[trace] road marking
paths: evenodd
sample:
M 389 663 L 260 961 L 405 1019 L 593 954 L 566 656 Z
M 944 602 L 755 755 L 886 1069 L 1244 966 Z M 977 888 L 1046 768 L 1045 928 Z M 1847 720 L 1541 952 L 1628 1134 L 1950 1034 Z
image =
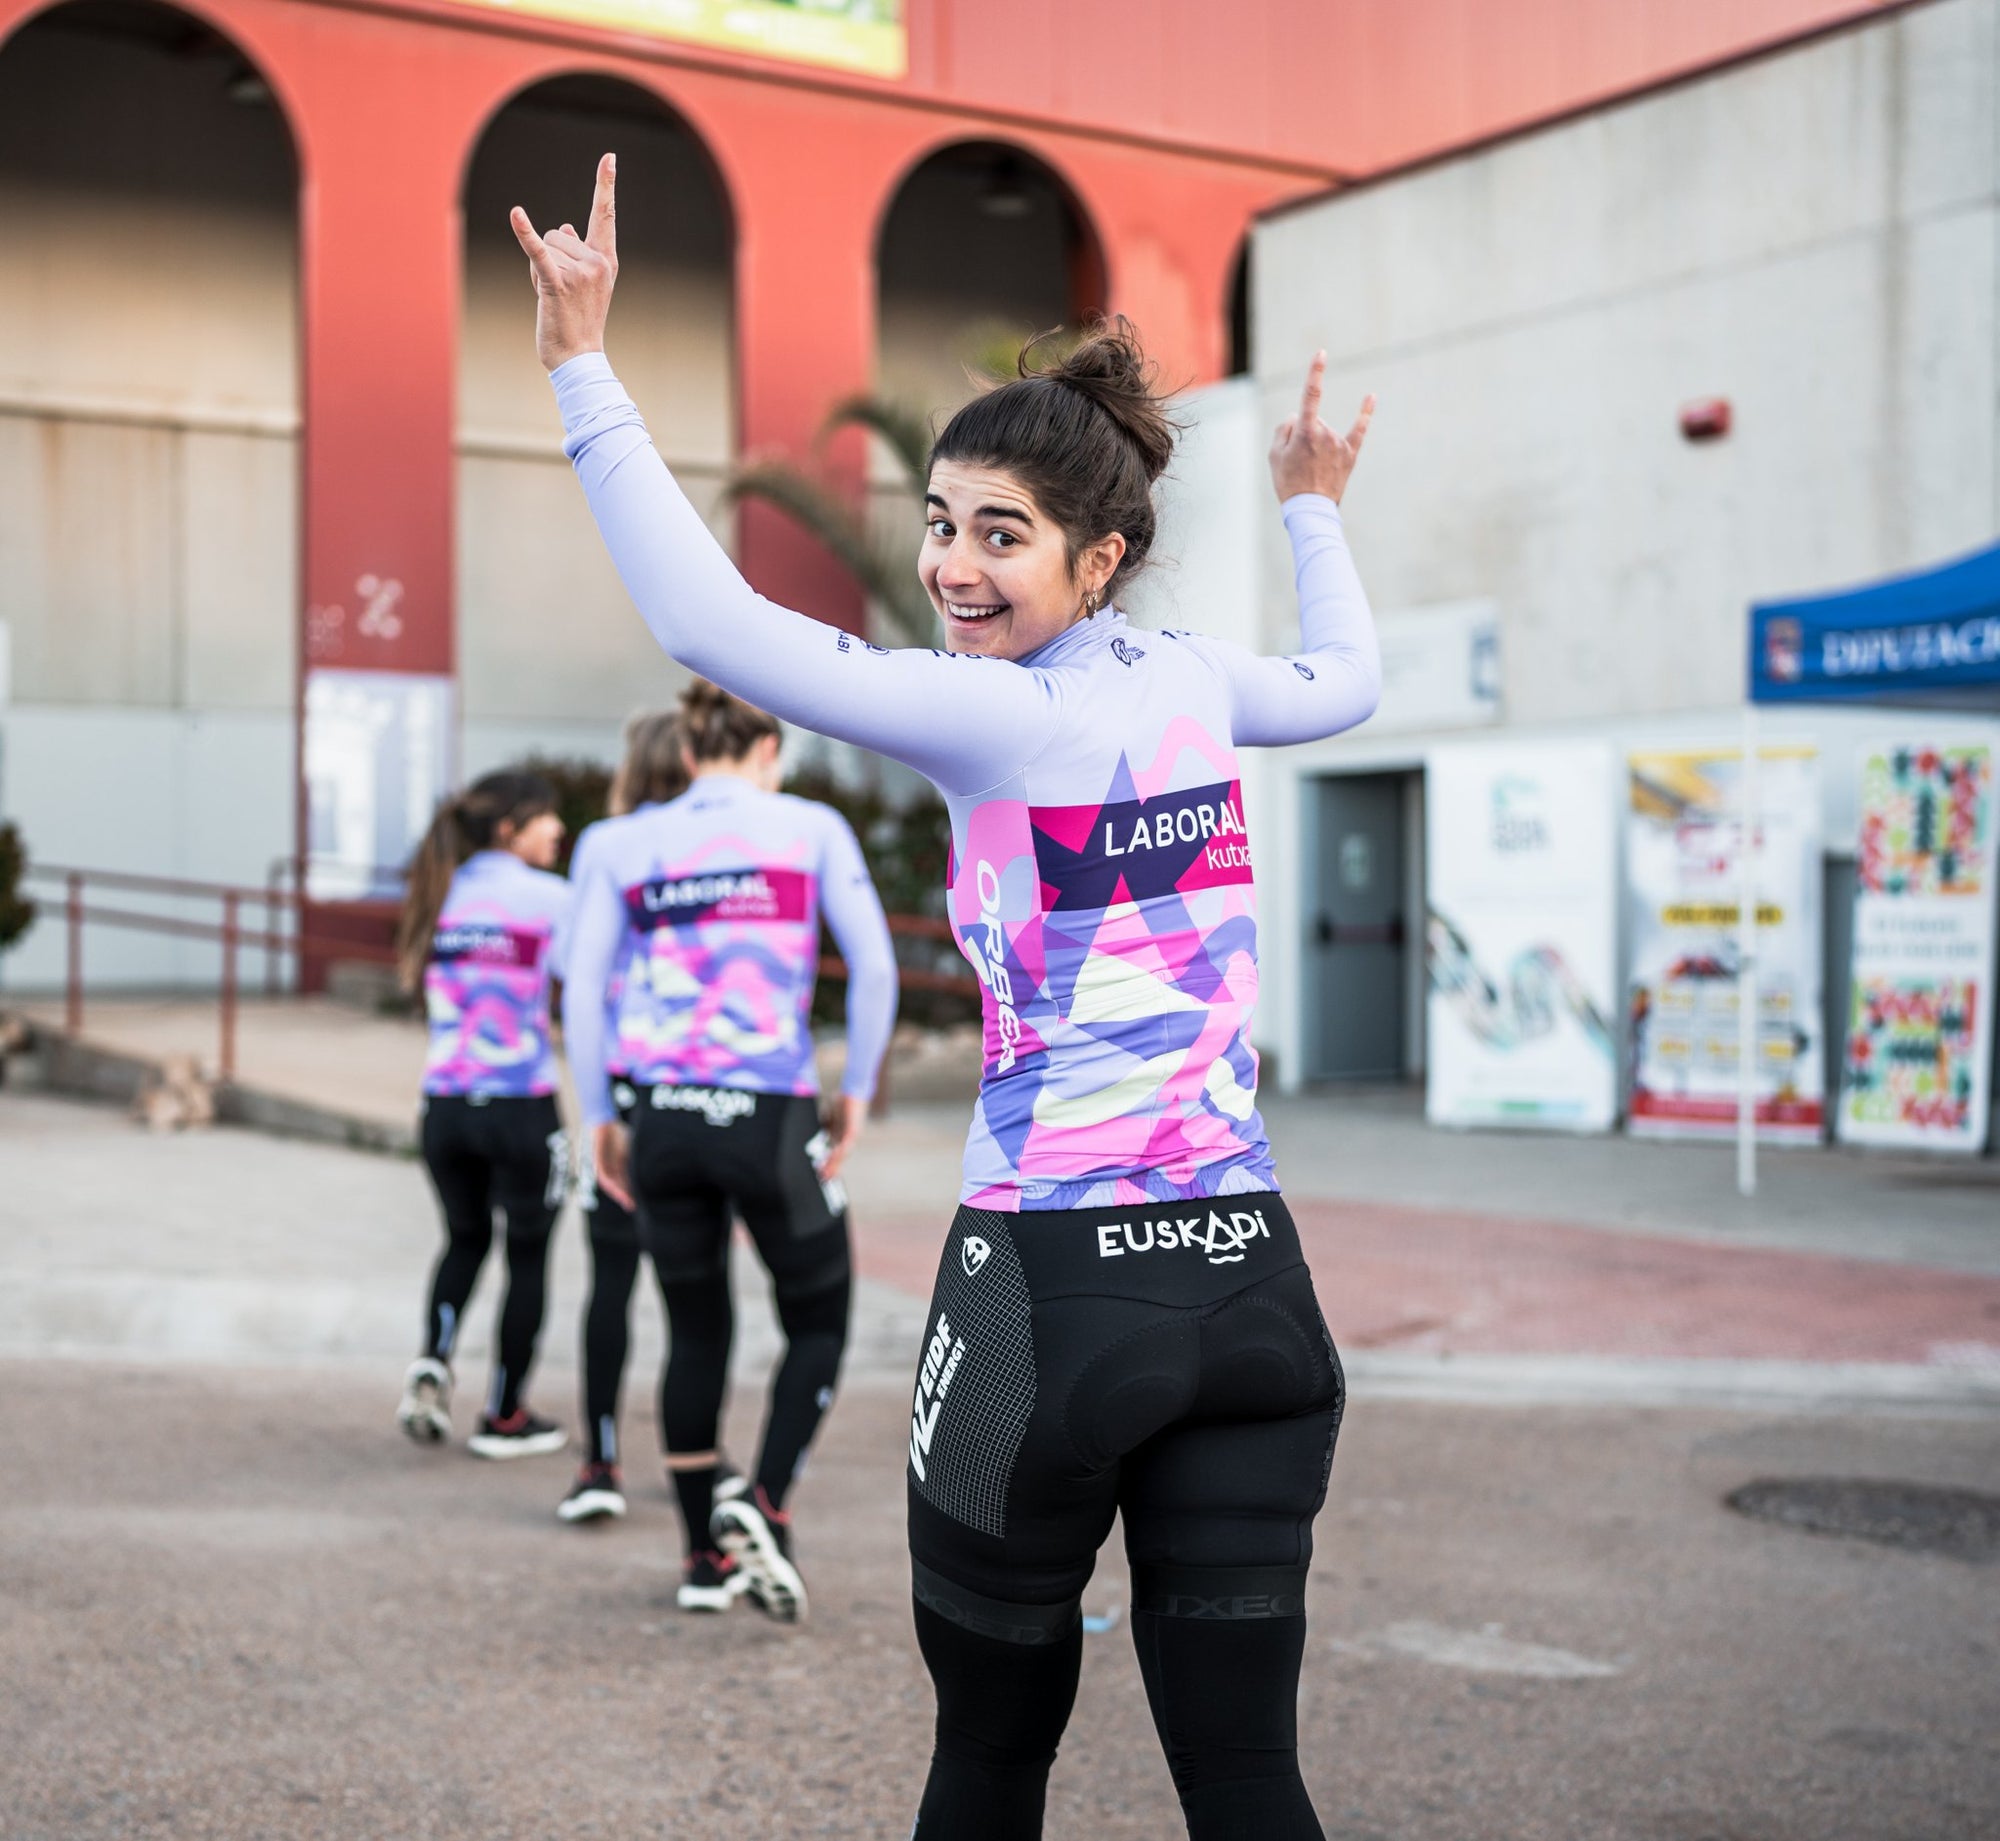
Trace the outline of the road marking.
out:
M 1567 1680 L 1611 1677 L 1623 1673 L 1624 1664 L 1594 1660 L 1566 1650 L 1507 1638 L 1498 1624 L 1490 1624 L 1479 1630 L 1461 1630 L 1423 1621 L 1405 1621 L 1356 1640 L 1335 1640 L 1331 1646 L 1340 1653 L 1376 1658 L 1393 1654 L 1470 1672 L 1542 1679 Z

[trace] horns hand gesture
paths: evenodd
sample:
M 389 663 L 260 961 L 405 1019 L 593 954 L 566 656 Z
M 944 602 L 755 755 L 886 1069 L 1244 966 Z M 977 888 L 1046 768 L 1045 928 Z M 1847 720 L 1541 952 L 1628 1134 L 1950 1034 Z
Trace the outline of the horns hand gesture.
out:
M 1339 502 L 1356 463 L 1377 403 L 1372 393 L 1363 399 L 1357 418 L 1345 436 L 1337 435 L 1321 421 L 1319 413 L 1326 362 L 1324 350 L 1315 355 L 1310 365 L 1298 414 L 1278 426 L 1269 455 L 1272 478 L 1280 502 L 1302 493 L 1320 494 Z
M 522 207 L 513 207 L 509 223 L 529 259 L 537 298 L 536 344 L 538 357 L 550 372 L 579 354 L 603 350 L 605 326 L 617 272 L 615 220 L 616 155 L 608 153 L 599 160 L 587 230 L 581 237 L 568 222 L 540 236 Z

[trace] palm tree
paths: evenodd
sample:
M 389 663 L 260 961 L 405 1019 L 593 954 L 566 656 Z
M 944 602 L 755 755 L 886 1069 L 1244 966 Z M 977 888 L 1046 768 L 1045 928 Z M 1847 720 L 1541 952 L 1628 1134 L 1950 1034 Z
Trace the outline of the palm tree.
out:
M 819 475 L 784 459 L 765 459 L 734 468 L 725 487 L 725 500 L 755 499 L 774 506 L 802 526 L 838 559 L 870 599 L 881 607 L 898 638 L 912 646 L 930 646 L 934 637 L 934 613 L 900 543 L 892 557 L 869 529 L 866 501 L 858 505 L 828 485 Z M 914 510 L 920 503 L 931 441 L 930 425 L 918 411 L 887 398 L 864 394 L 841 401 L 830 413 L 818 439 L 821 446 L 842 428 L 859 427 L 880 437 L 898 465 L 900 491 L 906 493 Z
M 884 613 L 898 638 L 909 645 L 929 647 L 936 641 L 935 614 L 899 540 L 893 553 L 886 552 L 869 528 L 865 498 L 859 506 L 827 485 L 820 476 L 784 459 L 749 462 L 733 470 L 724 488 L 725 501 L 750 498 L 772 505 L 797 522 L 833 554 Z M 859 427 L 879 437 L 896 463 L 913 512 L 921 507 L 933 432 L 930 417 L 906 402 L 865 392 L 843 400 L 830 413 L 817 440 L 820 447 L 842 428 Z M 1026 332 L 1002 320 L 977 321 L 963 330 L 961 350 L 968 376 L 979 389 L 1016 375 Z M 1065 355 L 1082 334 L 1067 326 L 1040 335 L 1031 342 L 1043 357 Z

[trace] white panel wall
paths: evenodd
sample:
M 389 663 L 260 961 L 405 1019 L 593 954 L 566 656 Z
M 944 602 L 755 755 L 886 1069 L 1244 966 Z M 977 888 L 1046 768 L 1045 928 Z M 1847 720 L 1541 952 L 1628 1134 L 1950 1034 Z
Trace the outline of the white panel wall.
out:
M 1257 230 L 1254 360 L 1266 420 L 1289 413 L 1310 351 L 1329 349 L 1328 419 L 1345 415 L 1369 388 L 1383 404 L 1346 503 L 1349 533 L 1377 610 L 1488 596 L 1500 606 L 1505 728 L 1611 740 L 1623 747 L 1732 743 L 1738 732 L 1749 602 L 1917 568 L 1991 541 L 2000 527 L 2000 268 L 2000 7 L 1992 0 L 1940 0 L 1827 39 L 1282 214 Z M 1259 853 L 1265 917 L 1265 1025 L 1289 1082 L 1304 1038 L 1295 979 L 1310 780 L 1320 772 L 1421 767 L 1431 735 L 1356 735 L 1284 755 L 1270 800 L 1293 850 Z M 1764 737 L 1819 745 L 1828 850 L 1852 849 L 1855 749 L 1897 731 L 2000 738 L 2000 723 L 1803 707 L 1766 712 Z M 1720 443 L 1688 445 L 1676 426 L 1682 403 L 1719 394 L 1734 404 L 1735 431 Z M 1291 616 L 1280 535 L 1262 535 L 1265 633 L 1275 643 Z
M 151 710 L 17 705 L 0 717 L 0 809 L 17 822 L 38 860 L 262 887 L 274 858 L 288 851 L 293 822 L 294 734 L 290 712 Z M 212 987 L 218 973 L 217 947 L 92 926 L 86 933 L 86 966 L 91 986 L 149 986 L 185 981 Z M 60 892 L 38 883 L 30 891 L 43 910 L 32 932 L 0 961 L 0 988 L 18 991 L 53 990 L 63 978 L 64 946 Z M 152 899 L 92 887 L 91 903 L 152 912 L 171 911 Z M 214 923 L 219 910 L 210 902 L 180 909 L 189 918 Z M 262 958 L 246 954 L 241 973 L 248 982 L 262 977 Z

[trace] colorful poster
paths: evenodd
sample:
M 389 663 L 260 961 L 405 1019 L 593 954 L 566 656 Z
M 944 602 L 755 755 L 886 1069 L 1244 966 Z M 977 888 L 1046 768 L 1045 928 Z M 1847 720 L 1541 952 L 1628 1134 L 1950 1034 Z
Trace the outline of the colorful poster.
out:
M 677 40 L 735 52 L 833 67 L 875 77 L 900 78 L 907 72 L 907 47 L 901 0 L 463 0 L 483 8 Z
M 1426 799 L 1429 904 L 1426 951 L 1429 976 L 1427 1114 L 1434 1123 L 1588 1131 L 1609 1129 L 1616 1118 L 1617 1074 L 1614 1039 L 1618 865 L 1613 752 L 1605 745 L 1519 743 L 1439 748 L 1428 761 Z
M 1741 750 L 1638 752 L 1629 757 L 1626 877 L 1630 965 L 1627 1001 L 1630 1064 L 1629 1131 L 1640 1136 L 1728 1137 L 1736 1130 L 1740 1068 Z M 1820 797 L 1817 755 L 1809 748 L 1759 750 L 1757 849 L 1757 1022 L 1753 1061 L 1759 1137 L 1777 1143 L 1816 1143 L 1824 1124 Z
M 1843 1142 L 1979 1152 L 1987 1136 L 1993 1012 L 1996 834 L 1992 752 L 1986 747 L 1890 744 L 1865 750 L 1862 756 L 1853 981 L 1838 1130 Z

